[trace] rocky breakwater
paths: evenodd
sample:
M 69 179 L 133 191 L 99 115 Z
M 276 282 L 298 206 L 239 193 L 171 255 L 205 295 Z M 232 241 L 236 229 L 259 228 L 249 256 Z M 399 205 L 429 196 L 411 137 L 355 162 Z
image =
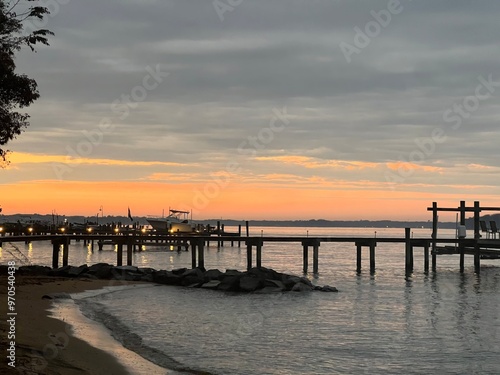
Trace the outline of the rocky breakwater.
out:
M 249 271 L 227 270 L 223 272 L 217 269 L 205 270 L 198 268 L 191 269 L 183 268 L 170 271 L 164 270 L 157 270 L 150 268 L 141 268 L 133 266 L 115 266 L 105 263 L 101 263 L 90 266 L 84 265 L 78 267 L 72 266 L 67 266 L 56 269 L 38 266 L 21 266 L 16 274 L 36 276 L 49 276 L 71 278 L 82 278 L 153 282 L 159 284 L 201 288 L 230 292 L 276 293 L 289 291 L 296 292 L 306 292 L 311 291 L 334 292 L 338 291 L 335 287 L 327 286 L 315 286 L 307 278 L 278 272 L 268 268 L 253 268 Z

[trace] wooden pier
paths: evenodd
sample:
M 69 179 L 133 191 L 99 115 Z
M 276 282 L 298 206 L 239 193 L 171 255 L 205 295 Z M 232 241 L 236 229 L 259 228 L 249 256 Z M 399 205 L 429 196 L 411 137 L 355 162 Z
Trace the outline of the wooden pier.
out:
M 412 238 L 410 228 L 405 229 L 404 237 L 395 238 L 389 237 L 370 238 L 366 237 L 292 237 L 248 236 L 241 236 L 241 225 L 237 233 L 224 234 L 223 227 L 219 224 L 216 236 L 200 234 L 144 234 L 139 232 L 104 234 L 81 234 L 75 233 L 0 237 L 0 242 L 20 242 L 51 241 L 53 246 L 52 267 L 59 268 L 59 254 L 62 249 L 62 266 L 68 265 L 70 244 L 73 240 L 91 244 L 92 251 L 96 240 L 100 251 L 106 245 L 116 246 L 118 267 L 123 265 L 123 251 L 125 246 L 127 265 L 132 265 L 132 253 L 147 244 L 160 244 L 177 247 L 178 251 L 191 249 L 193 267 L 205 268 L 204 253 L 210 241 L 217 241 L 218 249 L 226 241 L 231 242 L 232 247 L 236 241 L 239 248 L 242 242 L 246 244 L 247 269 L 254 267 L 262 267 L 262 253 L 265 243 L 297 243 L 302 245 L 303 272 L 308 274 L 310 249 L 312 249 L 312 270 L 314 275 L 319 272 L 320 254 L 321 243 L 353 243 L 356 250 L 356 270 L 359 274 L 362 269 L 362 257 L 364 247 L 369 251 L 369 269 L 372 274 L 376 272 L 376 249 L 379 244 L 390 243 L 400 243 L 405 245 L 405 275 L 411 275 L 414 270 L 414 248 L 422 248 L 424 256 L 423 270 L 428 273 L 430 264 L 434 273 L 437 267 L 437 254 L 460 254 L 459 272 L 464 272 L 464 255 L 474 255 L 474 271 L 480 273 L 480 260 L 482 256 L 500 256 L 500 239 L 481 239 L 479 220 L 481 211 L 500 211 L 500 208 L 490 207 L 480 207 L 479 202 L 475 202 L 473 207 L 466 207 L 464 200 L 458 208 L 439 208 L 435 202 L 428 210 L 433 211 L 433 229 L 431 238 Z M 474 212 L 474 238 L 438 238 L 438 211 L 451 211 L 460 213 L 460 222 L 465 225 L 465 212 Z

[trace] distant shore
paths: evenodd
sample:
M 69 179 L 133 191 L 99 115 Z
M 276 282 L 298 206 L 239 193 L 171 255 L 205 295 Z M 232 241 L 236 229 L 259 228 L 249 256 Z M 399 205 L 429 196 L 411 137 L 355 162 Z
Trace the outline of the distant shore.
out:
M 432 229 L 432 216 L 429 214 L 429 220 L 336 220 L 317 219 L 279 220 L 249 220 L 250 227 L 295 227 L 346 228 L 350 227 L 357 228 L 424 228 Z M 128 224 L 132 223 L 128 217 L 124 216 L 115 216 L 93 217 L 74 215 L 60 215 L 56 218 L 48 214 L 12 214 L 12 215 L 0 215 L 0 224 L 4 222 L 20 223 L 37 222 L 44 222 L 51 223 L 56 221 L 61 224 L 65 219 L 70 223 L 82 223 L 91 222 L 95 224 L 104 224 L 119 223 Z M 217 221 L 219 221 L 227 226 L 232 226 L 245 225 L 245 220 L 229 219 L 206 219 L 198 220 L 194 218 L 194 222 L 205 225 L 217 226 Z M 453 222 L 440 222 L 439 227 L 445 229 L 455 229 L 457 223 Z M 133 222 L 142 225 L 148 225 L 147 217 L 136 216 Z M 485 215 L 484 220 L 491 220 L 500 222 L 500 214 L 494 215 Z M 466 225 L 467 229 L 473 229 L 473 218 L 466 218 Z

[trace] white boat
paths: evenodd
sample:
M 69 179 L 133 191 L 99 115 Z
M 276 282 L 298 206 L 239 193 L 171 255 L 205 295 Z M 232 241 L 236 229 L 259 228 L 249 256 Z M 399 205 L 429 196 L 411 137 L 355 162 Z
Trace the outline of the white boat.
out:
M 168 217 L 162 218 L 148 218 L 147 220 L 150 225 L 158 232 L 181 233 L 191 233 L 196 231 L 196 225 L 189 218 L 190 212 L 170 209 Z

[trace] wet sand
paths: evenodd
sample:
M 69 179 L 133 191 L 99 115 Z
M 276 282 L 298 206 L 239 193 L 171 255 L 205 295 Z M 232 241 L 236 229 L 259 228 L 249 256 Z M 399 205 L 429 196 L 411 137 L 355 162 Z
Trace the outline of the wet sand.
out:
M 15 328 L 15 338 L 16 346 L 15 361 L 16 369 L 8 365 L 7 352 L 10 340 L 8 336 L 10 325 L 7 321 L 11 316 L 7 316 L 7 277 L 3 274 L 0 279 L 2 302 L 0 306 L 0 330 L 2 358 L 0 360 L 0 374 L 29 374 L 68 375 L 99 374 L 112 375 L 133 374 L 134 372 L 120 361 L 118 356 L 136 354 L 128 351 L 124 348 L 114 355 L 91 345 L 86 341 L 76 337 L 71 326 L 64 321 L 50 317 L 53 300 L 41 298 L 45 295 L 56 293 L 67 293 L 71 294 L 117 285 L 117 281 L 101 280 L 80 280 L 52 277 L 16 275 L 16 285 L 15 306 L 17 314 Z M 89 325 L 90 329 L 94 328 L 94 332 L 100 343 L 107 343 L 111 339 L 95 325 Z M 149 363 L 151 369 L 148 374 L 171 373 L 160 368 L 153 364 Z M 74 322 L 75 316 L 68 316 L 68 320 Z M 135 284 L 119 281 L 120 285 Z

